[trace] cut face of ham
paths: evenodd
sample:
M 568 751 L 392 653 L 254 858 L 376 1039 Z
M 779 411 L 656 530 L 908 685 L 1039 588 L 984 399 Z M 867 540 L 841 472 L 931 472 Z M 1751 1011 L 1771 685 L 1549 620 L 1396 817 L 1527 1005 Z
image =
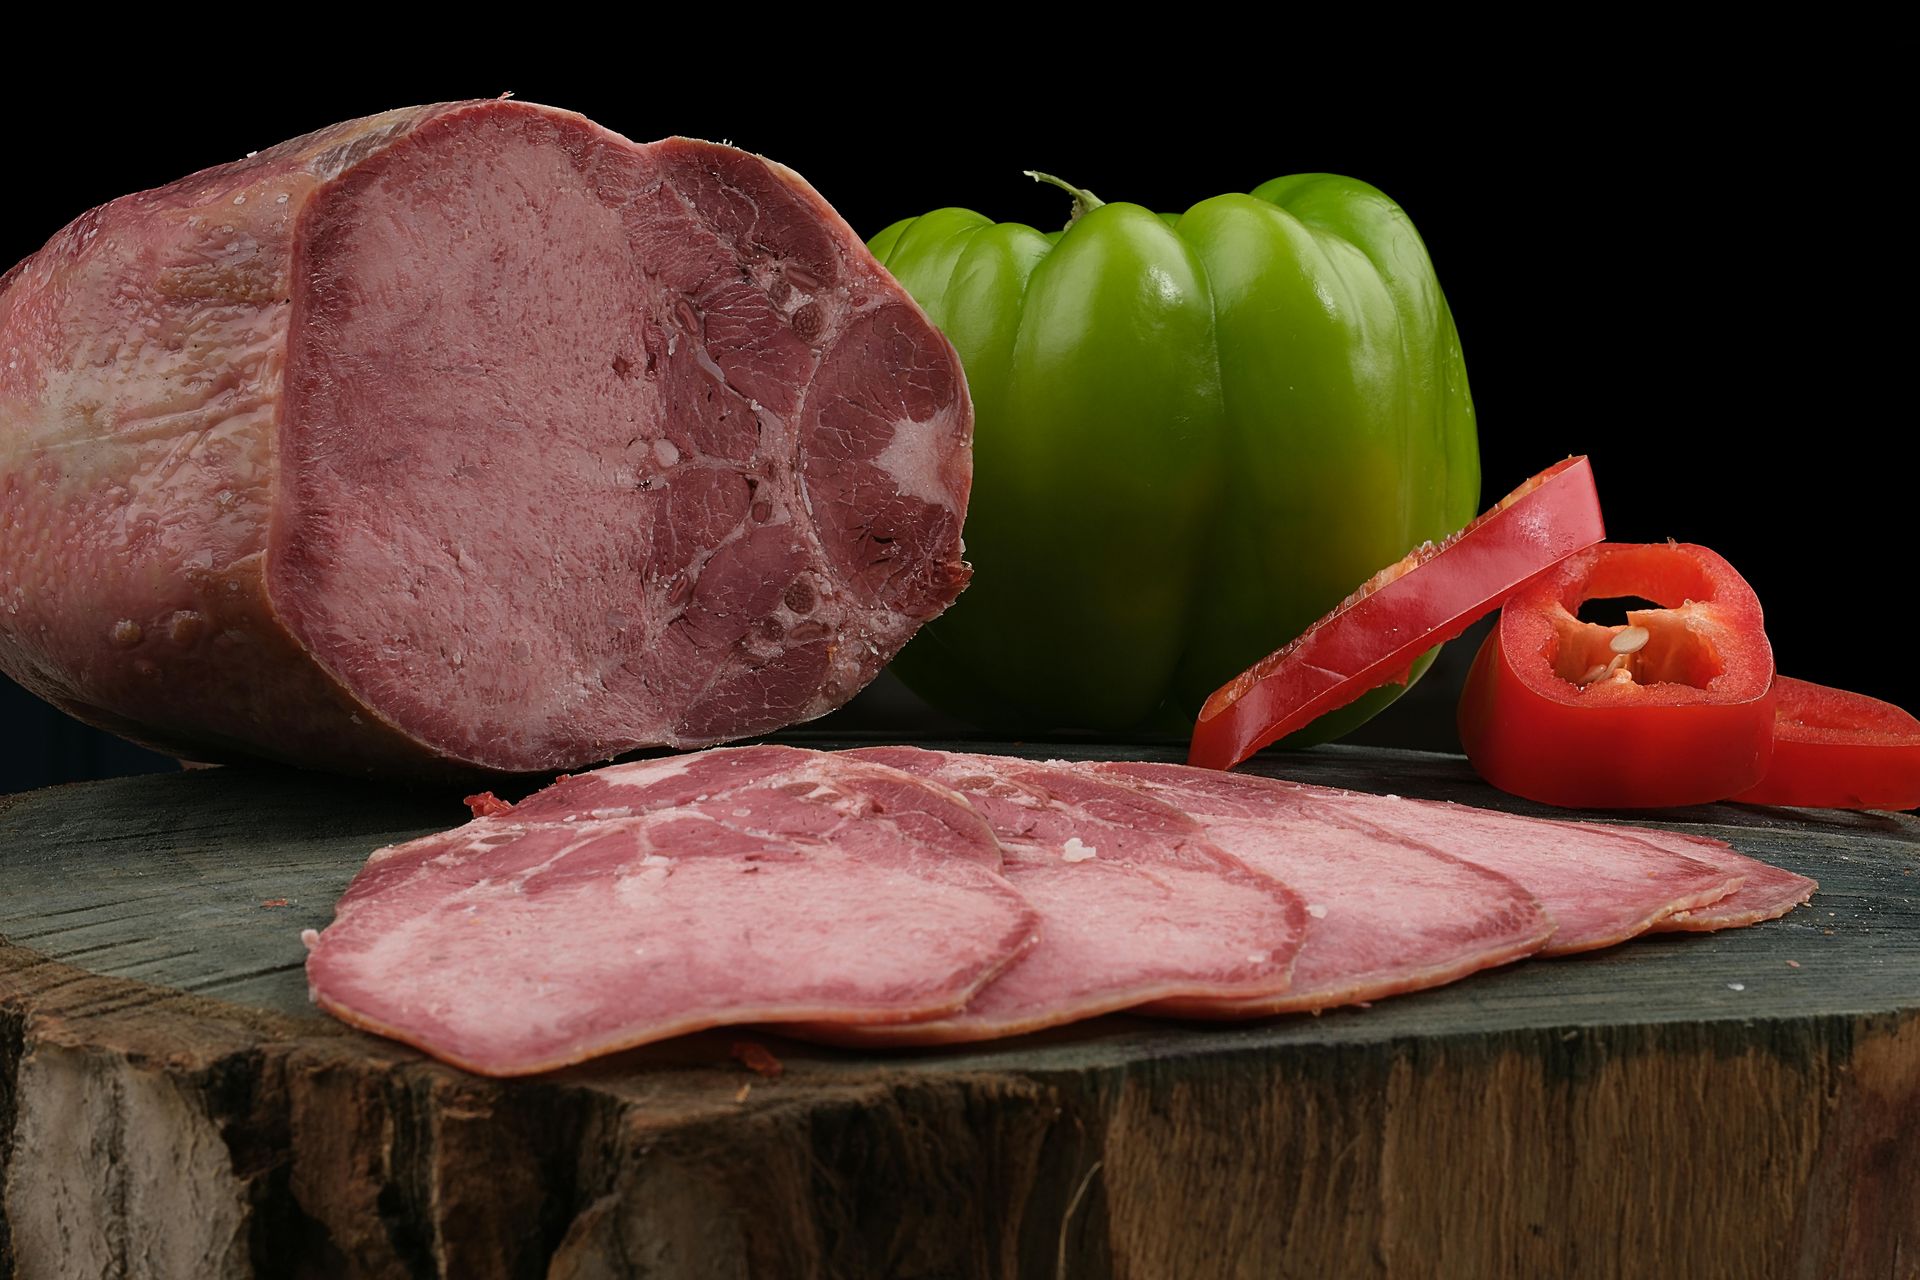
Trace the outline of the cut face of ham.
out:
M 1739 887 L 1743 873 L 1644 837 L 1661 835 L 1590 824 L 1528 818 L 1448 803 L 1412 800 L 1286 783 L 1310 810 L 1320 809 L 1335 820 L 1365 823 L 1387 833 L 1419 842 L 1507 876 L 1531 892 L 1556 923 L 1555 933 L 1539 953 L 1546 956 L 1571 954 L 1613 945 L 1647 931 L 1677 913 L 1718 901 Z
M 637 145 L 569 111 L 491 100 L 414 108 L 349 122 L 87 212 L 0 282 L 0 669 L 78 718 L 196 760 L 251 754 L 367 774 L 550 770 L 594 763 L 643 745 L 707 745 L 810 719 L 843 704 L 965 585 L 959 534 L 971 483 L 971 408 L 953 349 L 825 202 L 791 170 L 730 148 L 681 138 Z
M 1122 780 L 1196 817 L 1215 844 L 1259 871 L 1285 882 L 1308 902 L 1309 931 L 1295 959 L 1291 989 L 1282 995 L 1244 1000 L 1185 998 L 1156 1002 L 1147 1011 L 1187 1017 L 1254 1017 L 1293 1011 L 1313 1011 L 1436 986 L 1539 950 L 1553 934 L 1554 921 L 1526 889 L 1504 875 L 1367 825 L 1335 821 L 1324 807 L 1309 802 L 1297 787 L 1256 776 L 1170 765 L 1122 762 L 1074 766 L 1105 778 Z
M 1282 883 L 1254 871 L 1210 842 L 1195 819 L 1131 787 L 1081 771 L 1011 758 L 885 747 L 843 752 L 844 756 L 887 765 L 953 788 L 987 819 L 1005 852 L 1007 877 L 1041 915 L 1041 941 L 978 993 L 959 1014 L 913 1025 L 809 1026 L 808 1037 L 853 1044 L 939 1044 L 1000 1038 L 1167 998 L 1267 998 L 1284 990 L 1307 923 L 1303 902 Z
M 564 780 L 507 811 L 376 853 L 347 890 L 328 929 L 307 937 L 309 982 L 317 1002 L 336 1016 L 485 1075 L 522 1075 L 718 1024 L 791 1021 L 890 1022 L 949 1014 L 1034 942 L 1040 920 L 1000 874 L 1000 849 L 986 823 L 950 790 L 877 764 L 783 747 L 749 747 L 614 767 Z

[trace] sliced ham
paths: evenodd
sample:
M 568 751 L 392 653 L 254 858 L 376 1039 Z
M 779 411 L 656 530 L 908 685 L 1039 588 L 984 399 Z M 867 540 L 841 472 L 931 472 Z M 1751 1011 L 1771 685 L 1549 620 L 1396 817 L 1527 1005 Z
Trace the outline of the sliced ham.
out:
M 846 752 L 844 756 L 885 764 L 955 789 L 987 819 L 1005 852 L 1007 876 L 1041 915 L 1041 940 L 953 1016 L 916 1024 L 809 1027 L 807 1036 L 839 1043 L 917 1045 L 985 1040 L 1020 1034 L 1158 1000 L 1271 998 L 1284 990 L 1307 925 L 1304 902 L 1285 885 L 1214 846 L 1195 819 L 1133 787 L 1081 771 L 1012 758 L 886 747 Z
M 1713 863 L 1740 877 L 1740 884 L 1728 895 L 1700 906 L 1676 912 L 1653 924 L 1654 932 L 1705 932 L 1749 925 L 1783 916 L 1796 906 L 1807 901 L 1819 886 L 1814 880 L 1749 857 L 1714 839 L 1634 828 L 1636 835 L 1685 848 L 1690 856 Z
M 1510 877 L 1529 891 L 1556 921 L 1555 933 L 1539 953 L 1545 956 L 1572 954 L 1610 946 L 1647 931 L 1678 913 L 1721 900 L 1740 886 L 1746 872 L 1718 862 L 1687 854 L 1654 832 L 1629 831 L 1602 825 L 1530 818 L 1449 803 L 1407 799 L 1294 784 L 1278 784 L 1295 787 L 1303 802 L 1337 819 L 1364 822 L 1390 834 L 1420 842 Z
M 485 1075 L 519 1075 L 719 1024 L 793 1021 L 890 1022 L 949 1014 L 1034 942 L 1039 918 L 1000 874 L 1001 851 L 989 827 L 964 800 L 945 788 L 872 762 L 762 745 L 619 766 L 563 780 L 523 802 L 452 831 L 380 850 L 354 879 L 325 932 L 307 935 L 309 981 L 317 1003 L 338 1017 Z
M 1159 764 L 1122 762 L 1074 766 L 1102 777 L 1120 779 L 1196 817 L 1213 842 L 1259 871 L 1286 883 L 1307 900 L 1310 929 L 1295 959 L 1291 988 L 1285 994 L 1244 1000 L 1184 998 L 1155 1002 L 1147 1011 L 1187 1017 L 1244 1018 L 1294 1011 L 1313 1011 L 1436 986 L 1538 951 L 1554 933 L 1554 921 L 1534 897 L 1510 877 L 1365 824 L 1336 821 L 1323 806 L 1307 801 L 1297 787 L 1256 776 Z

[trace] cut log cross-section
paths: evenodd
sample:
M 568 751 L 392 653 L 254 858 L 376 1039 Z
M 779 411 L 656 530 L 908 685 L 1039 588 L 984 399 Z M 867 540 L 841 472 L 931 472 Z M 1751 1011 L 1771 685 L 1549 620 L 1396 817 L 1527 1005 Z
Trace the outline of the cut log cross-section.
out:
M 1920 827 L 1912 818 L 1718 806 L 1665 814 L 1662 823 L 1819 879 L 1815 902 L 1766 925 L 1706 935 L 1661 934 L 1566 959 L 1525 961 L 1364 1008 L 1208 1027 L 1117 1016 L 984 1046 L 903 1052 L 830 1050 L 754 1032 L 713 1031 L 519 1081 L 481 1079 L 329 1020 L 307 1004 L 299 930 L 323 925 L 370 850 L 455 825 L 459 794 L 396 793 L 325 777 L 219 770 L 74 786 L 0 800 L 0 1268 L 26 1279 L 108 1274 L 670 1280 L 719 1274 L 1056 1280 L 1058 1276 L 1703 1277 L 1904 1276 L 1920 1250 Z M 1286 773 L 1302 781 L 1547 814 L 1485 788 L 1458 758 L 1334 748 L 1286 758 Z M 1112 758 L 1138 750 L 1052 747 L 1031 754 Z

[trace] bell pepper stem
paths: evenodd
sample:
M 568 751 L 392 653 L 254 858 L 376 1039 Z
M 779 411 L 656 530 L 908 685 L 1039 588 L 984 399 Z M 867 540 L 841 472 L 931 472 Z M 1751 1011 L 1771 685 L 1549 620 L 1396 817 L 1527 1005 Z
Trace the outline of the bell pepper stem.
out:
M 1023 173 L 1038 182 L 1052 185 L 1070 194 L 1075 201 L 1067 226 L 1070 227 L 1082 217 L 1105 203 L 1091 192 L 1074 186 L 1058 177 L 1037 171 L 1028 170 Z

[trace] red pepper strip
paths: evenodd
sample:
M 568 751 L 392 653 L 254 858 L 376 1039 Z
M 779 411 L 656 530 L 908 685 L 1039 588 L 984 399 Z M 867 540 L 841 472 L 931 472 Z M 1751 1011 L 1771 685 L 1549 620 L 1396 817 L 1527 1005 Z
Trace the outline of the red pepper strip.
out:
M 1777 700 L 1772 762 L 1760 784 L 1734 798 L 1745 803 L 1835 808 L 1904 810 L 1920 807 L 1920 720 L 1895 705 L 1867 696 L 1786 677 L 1775 677 Z
M 1541 472 L 1443 543 L 1425 545 L 1375 575 L 1335 609 L 1292 641 L 1214 693 L 1201 710 L 1190 746 L 1190 765 L 1228 769 L 1257 751 L 1381 685 L 1404 681 L 1418 656 L 1461 633 L 1524 582 L 1566 556 L 1605 537 L 1589 460 L 1575 456 Z
M 1757 596 L 1727 561 L 1705 547 L 1669 543 L 1648 545 L 1604 544 L 1571 557 L 1510 598 L 1472 666 L 1459 707 L 1460 738 L 1473 765 L 1488 782 L 1514 794 L 1557 806 L 1598 808 L 1662 807 L 1716 801 L 1744 792 L 1765 776 L 1771 752 L 1774 720 L 1773 661 Z M 1630 611 L 1623 626 L 1582 623 L 1575 614 L 1586 599 L 1636 595 L 1660 604 L 1658 609 Z

